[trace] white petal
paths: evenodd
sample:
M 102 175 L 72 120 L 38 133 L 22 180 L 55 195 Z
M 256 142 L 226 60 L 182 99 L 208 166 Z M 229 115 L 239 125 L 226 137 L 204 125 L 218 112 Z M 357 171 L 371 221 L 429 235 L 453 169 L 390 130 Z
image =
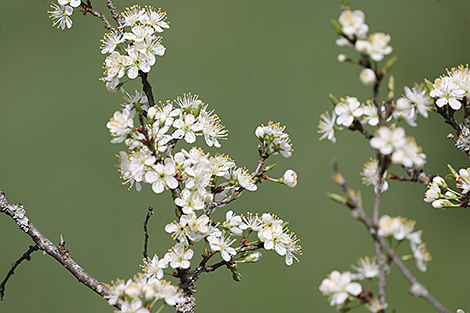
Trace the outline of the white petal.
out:
M 357 283 L 351 283 L 346 286 L 346 290 L 351 294 L 355 296 L 359 295 L 362 291 L 363 289 L 361 284 Z

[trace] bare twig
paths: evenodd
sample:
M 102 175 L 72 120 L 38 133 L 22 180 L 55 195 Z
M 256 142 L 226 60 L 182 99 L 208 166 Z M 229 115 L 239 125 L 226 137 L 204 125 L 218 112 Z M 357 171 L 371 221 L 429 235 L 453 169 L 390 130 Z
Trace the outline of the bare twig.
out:
M 71 258 L 65 250 L 60 247 L 53 244 L 48 238 L 44 236 L 34 224 L 27 218 L 25 210 L 21 204 L 12 204 L 0 188 L 0 212 L 4 213 L 11 217 L 24 232 L 34 241 L 38 248 L 58 261 L 62 265 L 83 284 L 103 297 L 106 297 L 109 293 L 109 287 L 105 284 L 100 282 L 90 275 Z M 119 310 L 122 304 L 118 303 L 115 305 Z M 62 239 L 62 247 L 65 248 L 65 243 Z
M 109 22 L 103 12 L 99 12 L 93 9 L 91 3 L 91 1 L 87 1 L 87 3 L 84 3 L 83 0 L 81 4 L 83 13 L 85 16 L 88 12 L 89 13 L 96 17 L 101 19 L 105 24 L 105 28 L 110 29 L 108 30 L 113 30 L 115 29 Z
M 430 183 L 431 183 L 433 179 L 436 175 L 431 173 L 424 173 L 423 168 L 414 166 L 415 167 L 403 167 L 407 173 L 409 175 L 407 176 L 399 176 L 393 173 L 390 173 L 390 179 L 398 180 L 399 181 L 403 181 L 418 182 L 426 186 Z
M 145 238 L 144 241 L 144 248 L 143 255 L 145 260 L 148 260 L 147 248 L 148 244 L 148 240 L 149 236 L 147 230 L 147 225 L 150 218 L 154 213 L 153 208 L 152 206 L 149 206 L 147 216 L 146 214 L 146 218 L 143 224 Z
M 5 278 L 0 285 L 0 301 L 3 301 L 4 294 L 5 290 L 5 286 L 9 278 L 13 275 L 15 270 L 22 261 L 27 260 L 29 261 L 31 258 L 31 254 L 35 251 L 36 251 L 40 248 L 36 245 L 30 245 L 29 248 L 16 262 L 12 263 L 12 267 L 8 273 L 7 274 Z

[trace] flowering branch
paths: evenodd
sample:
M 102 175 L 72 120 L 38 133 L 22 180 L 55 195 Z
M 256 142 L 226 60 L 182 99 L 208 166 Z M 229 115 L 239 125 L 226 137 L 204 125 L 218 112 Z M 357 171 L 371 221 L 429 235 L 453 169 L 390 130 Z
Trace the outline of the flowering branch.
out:
M 378 228 L 370 221 L 355 192 L 349 188 L 346 181 L 339 171 L 337 162 L 334 158 L 332 162 L 334 172 L 333 179 L 343 190 L 350 200 L 349 206 L 353 211 L 355 218 L 363 223 L 375 241 L 384 249 L 388 256 L 397 266 L 402 273 L 411 284 L 409 292 L 416 297 L 423 297 L 440 312 L 445 313 L 451 313 L 441 303 L 430 294 L 427 290 L 412 274 L 404 264 L 402 260 L 398 257 L 393 249 L 389 245 L 382 236 L 378 235 Z

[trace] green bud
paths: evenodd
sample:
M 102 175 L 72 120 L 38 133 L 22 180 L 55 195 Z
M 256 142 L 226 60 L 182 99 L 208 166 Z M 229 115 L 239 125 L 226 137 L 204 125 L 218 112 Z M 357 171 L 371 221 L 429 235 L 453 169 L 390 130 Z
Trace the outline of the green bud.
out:
M 425 83 L 424 81 L 425 87 L 426 89 L 429 94 L 434 88 L 433 85 L 433 83 L 427 79 L 425 79 Z
M 344 205 L 345 203 L 346 205 L 347 201 L 345 197 L 337 194 L 331 193 L 327 193 L 327 197 L 333 200 L 334 201 Z
M 242 276 L 241 274 L 237 272 L 233 272 L 232 277 L 234 281 L 239 282 L 241 281 Z
M 449 170 L 453 176 L 452 179 L 455 179 L 455 176 L 459 176 L 459 175 L 455 170 L 449 163 L 447 166 Z
M 383 70 L 385 73 L 389 71 L 395 64 L 397 60 L 397 58 L 398 57 L 394 56 L 389 60 L 388 60 L 383 69 Z
M 334 95 L 330 93 L 329 96 L 329 98 L 331 101 L 335 106 L 339 103 L 341 102 L 334 96 Z
M 394 86 L 395 88 L 394 76 L 392 75 L 390 75 L 388 83 L 388 89 L 389 91 L 388 96 L 388 100 L 393 100 L 394 96 Z
M 179 208 L 177 207 L 175 207 L 175 214 L 177 218 L 180 218 L 181 216 L 181 212 Z
M 334 28 L 336 33 L 341 36 L 343 35 L 342 28 L 340 24 L 335 20 L 332 20 L 331 22 Z
M 395 83 L 394 80 L 394 76 L 392 75 L 390 75 L 388 83 L 388 90 L 393 92 L 394 90 Z
M 284 228 L 289 224 L 289 223 L 290 222 L 286 221 L 281 225 L 283 229 Z
M 264 172 L 267 172 L 272 170 L 277 164 L 273 164 L 268 166 L 267 165 L 264 169 Z
M 356 194 L 357 200 L 360 205 L 363 206 L 362 195 L 361 190 L 358 190 Z
M 404 255 L 399 258 L 403 261 L 413 260 L 414 258 L 414 256 L 410 254 L 406 255 Z
M 202 107 L 202 103 L 200 104 L 199 105 L 196 110 L 193 111 L 194 118 L 195 117 L 197 118 L 199 115 Z

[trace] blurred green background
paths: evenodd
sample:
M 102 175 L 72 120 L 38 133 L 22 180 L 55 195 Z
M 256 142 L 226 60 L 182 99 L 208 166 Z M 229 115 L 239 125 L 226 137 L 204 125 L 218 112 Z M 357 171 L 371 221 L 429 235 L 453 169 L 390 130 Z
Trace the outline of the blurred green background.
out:
M 271 175 L 279 178 L 288 167 L 299 173 L 299 185 L 294 189 L 265 182 L 256 193 L 247 193 L 228 207 L 236 212 L 271 212 L 290 222 L 289 228 L 300 238 L 303 251 L 301 262 L 288 267 L 274 251 L 266 252 L 260 263 L 238 267 L 243 276 L 241 283 L 234 283 L 228 270 L 202 275 L 198 283 L 196 312 L 335 312 L 317 289 L 322 280 L 333 270 L 347 271 L 357 258 L 374 254 L 373 245 L 363 226 L 353 220 L 347 209 L 327 199 L 326 192 L 340 192 L 331 181 L 330 159 L 337 156 L 343 173 L 352 187 L 363 191 L 365 207 L 371 208 L 372 188 L 361 185 L 359 174 L 363 165 L 374 153 L 359 134 L 346 131 L 337 134 L 337 144 L 318 141 L 317 127 L 320 114 L 332 108 L 327 96 L 331 92 L 338 97 L 355 96 L 364 102 L 372 93 L 358 81 L 359 68 L 350 64 L 339 64 L 335 58 L 340 52 L 356 57 L 352 49 L 335 47 L 335 35 L 329 21 L 339 18 L 341 1 L 295 1 L 281 0 L 259 1 L 164 1 L 147 3 L 167 12 L 171 28 L 163 33 L 166 54 L 149 73 L 156 100 L 174 99 L 186 91 L 196 93 L 214 109 L 231 133 L 219 151 L 230 155 L 239 165 L 254 169 L 257 157 L 256 126 L 271 120 L 286 125 L 295 149 L 291 159 L 274 157 L 268 161 L 279 164 Z M 150 253 L 162 256 L 173 242 L 162 228 L 175 218 L 169 194 L 157 196 L 146 186 L 141 193 L 123 187 L 115 167 L 117 154 L 124 146 L 111 145 L 106 123 L 122 101 L 121 95 L 108 93 L 100 80 L 104 58 L 99 49 L 104 30 L 101 20 L 74 12 L 72 29 L 63 31 L 53 28 L 47 13 L 51 2 L 45 0 L 27 1 L 2 0 L 0 15 L 0 135 L 0 186 L 11 201 L 24 203 L 29 217 L 46 236 L 57 243 L 63 233 L 72 257 L 92 275 L 103 282 L 129 278 L 140 270 L 143 242 L 142 223 L 150 204 L 157 211 L 150 221 Z M 408 85 L 444 74 L 446 68 L 468 63 L 470 1 L 403 0 L 387 1 L 352 0 L 352 8 L 364 10 L 370 30 L 389 33 L 398 62 L 393 70 L 398 95 Z M 410 261 L 409 266 L 418 279 L 453 312 L 459 307 L 470 310 L 468 261 L 470 241 L 467 210 L 436 211 L 423 201 L 425 187 L 415 184 L 390 182 L 391 188 L 384 194 L 382 213 L 415 219 L 433 259 L 424 275 Z M 79 283 L 53 259 L 36 251 L 31 261 L 21 265 L 8 283 L 4 301 L 0 303 L 0 312 L 113 312 L 108 303 Z M 436 115 L 418 119 L 419 129 L 406 128 L 429 157 L 424 170 L 445 175 L 447 162 L 457 168 L 468 167 L 468 157 L 456 150 L 446 136 L 451 129 Z M 0 215 L 0 280 L 32 242 L 6 215 Z M 409 284 L 393 266 L 387 287 L 387 301 L 399 312 L 433 312 L 427 302 L 408 295 Z M 115 2 L 120 12 L 135 2 L 120 0 Z M 95 9 L 107 11 L 103 0 L 93 2 Z M 203 142 L 200 138 L 197 143 L 208 151 Z M 400 168 L 393 168 L 397 174 L 403 174 Z M 222 219 L 225 208 L 217 212 Z

